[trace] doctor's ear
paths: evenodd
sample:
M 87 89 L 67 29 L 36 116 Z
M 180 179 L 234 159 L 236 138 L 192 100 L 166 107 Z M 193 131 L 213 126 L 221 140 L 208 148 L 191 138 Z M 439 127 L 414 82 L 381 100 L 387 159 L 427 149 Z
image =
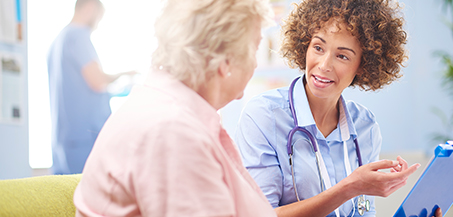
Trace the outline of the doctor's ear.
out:
M 356 72 L 356 75 L 362 75 L 363 74 L 363 70 L 362 65 L 360 65 Z

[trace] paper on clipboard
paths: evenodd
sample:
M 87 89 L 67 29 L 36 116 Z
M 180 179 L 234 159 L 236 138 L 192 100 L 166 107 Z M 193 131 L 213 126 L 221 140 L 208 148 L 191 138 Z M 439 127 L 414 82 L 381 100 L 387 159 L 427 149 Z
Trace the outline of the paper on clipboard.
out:
M 442 210 L 443 216 L 448 210 L 453 202 L 453 145 L 453 141 L 450 141 L 445 144 L 442 144 L 436 147 L 434 156 L 417 182 L 412 189 L 395 214 L 394 217 L 429 217 L 434 216 L 435 211 L 439 206 Z

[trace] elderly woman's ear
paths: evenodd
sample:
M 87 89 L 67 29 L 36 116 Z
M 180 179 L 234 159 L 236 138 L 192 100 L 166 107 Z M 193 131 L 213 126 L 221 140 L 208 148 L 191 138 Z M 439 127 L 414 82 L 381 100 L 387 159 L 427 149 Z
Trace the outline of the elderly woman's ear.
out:
M 231 76 L 231 61 L 227 58 L 224 59 L 224 60 L 220 62 L 219 66 L 218 71 L 219 76 L 223 78 L 227 78 Z

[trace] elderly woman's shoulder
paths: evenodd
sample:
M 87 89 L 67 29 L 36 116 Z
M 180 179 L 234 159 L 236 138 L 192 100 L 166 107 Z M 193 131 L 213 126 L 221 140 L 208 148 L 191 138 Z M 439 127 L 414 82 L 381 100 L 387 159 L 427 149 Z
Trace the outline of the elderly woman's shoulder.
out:
M 196 122 L 189 109 L 179 105 L 177 102 L 173 103 L 155 103 L 151 102 L 147 103 L 128 103 L 126 102 L 120 109 L 114 112 L 105 124 L 104 128 L 117 128 L 119 125 L 122 129 L 122 131 L 126 131 L 136 135 L 145 133 L 153 128 L 165 128 L 168 126 L 176 127 L 180 125 L 195 124 Z

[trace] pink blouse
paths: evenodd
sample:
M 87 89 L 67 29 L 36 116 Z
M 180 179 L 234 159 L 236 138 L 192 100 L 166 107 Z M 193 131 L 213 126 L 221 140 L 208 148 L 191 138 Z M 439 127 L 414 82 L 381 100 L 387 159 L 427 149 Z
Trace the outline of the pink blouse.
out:
M 109 118 L 99 135 L 83 171 L 83 176 L 74 194 L 74 202 L 77 209 L 76 216 L 240 216 L 249 217 L 256 216 L 263 217 L 276 215 L 264 195 L 243 166 L 237 148 L 221 125 L 219 116 L 216 110 L 194 91 L 165 72 L 157 71 L 151 73 L 144 85 L 134 87 L 124 105 Z

